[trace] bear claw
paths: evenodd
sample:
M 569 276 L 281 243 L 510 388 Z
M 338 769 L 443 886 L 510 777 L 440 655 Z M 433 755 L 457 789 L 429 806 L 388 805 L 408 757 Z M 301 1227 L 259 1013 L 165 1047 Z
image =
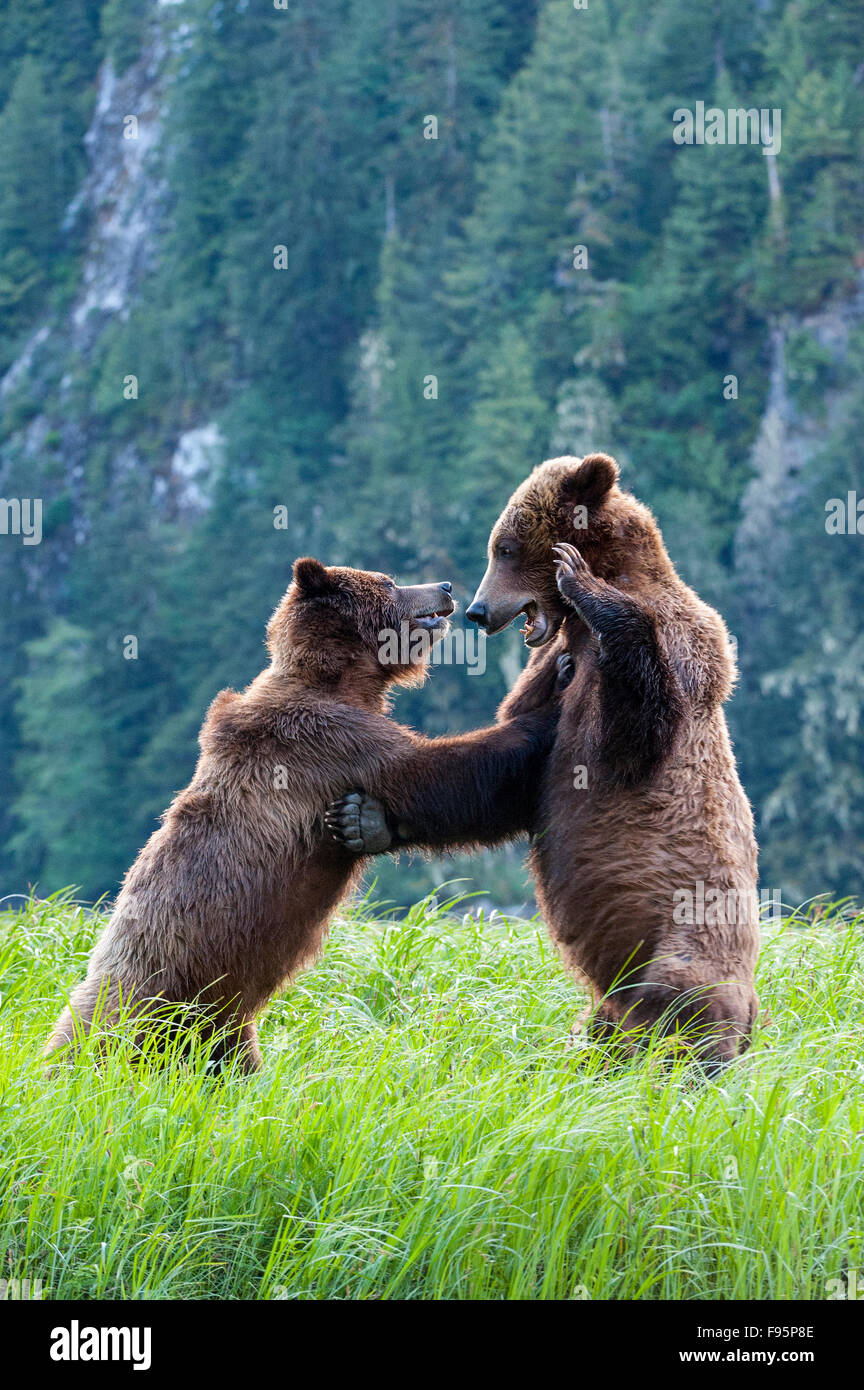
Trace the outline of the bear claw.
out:
M 556 580 L 559 590 L 564 598 L 576 606 L 580 596 L 589 588 L 593 577 L 586 562 L 576 547 L 562 542 L 553 548 L 556 568 Z
M 333 838 L 352 854 L 365 855 L 385 852 L 391 848 L 394 838 L 387 822 L 385 808 L 379 800 L 360 791 L 353 791 L 329 806 L 325 816 L 325 822 Z
M 575 662 L 570 652 L 562 652 L 556 659 L 557 674 L 556 685 L 556 691 L 560 692 L 567 688 L 571 682 L 575 673 Z

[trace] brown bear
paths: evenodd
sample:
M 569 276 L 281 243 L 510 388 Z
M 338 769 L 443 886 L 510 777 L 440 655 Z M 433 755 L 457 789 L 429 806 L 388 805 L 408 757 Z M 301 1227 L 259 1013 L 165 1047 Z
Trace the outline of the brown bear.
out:
M 523 613 L 530 661 L 497 714 L 504 722 L 540 706 L 561 653 L 569 654 L 576 672 L 564 694 L 555 747 L 541 776 L 540 796 L 528 798 L 521 828 L 534 833 L 530 859 L 542 913 L 570 968 L 591 986 L 594 999 L 592 1029 L 630 1043 L 650 1026 L 701 1032 L 697 1050 L 709 1067 L 724 1063 L 746 1046 L 756 1010 L 753 976 L 758 947 L 757 854 L 751 810 L 739 780 L 722 707 L 734 684 L 735 666 L 725 623 L 677 576 L 652 513 L 618 485 L 619 470 L 612 457 L 557 458 L 540 465 L 514 493 L 490 535 L 488 568 L 467 615 L 493 635 Z M 421 784 L 383 803 L 354 793 L 330 817 L 344 841 L 360 850 L 375 833 L 379 844 L 439 845 L 425 834 L 424 808 L 431 789 Z M 485 825 L 476 823 L 467 839 L 484 842 Z M 452 844 L 460 841 L 461 821 L 454 829 Z
M 267 626 L 270 664 L 242 694 L 227 689 L 214 698 L 201 732 L 199 761 L 191 784 L 178 794 L 125 878 L 108 923 L 91 957 L 86 978 L 74 991 L 45 1048 L 47 1055 L 76 1042 L 98 1012 L 99 1028 L 112 1026 L 122 1002 L 142 1011 L 161 1003 L 187 1005 L 214 1038 L 212 1060 L 219 1065 L 231 1054 L 246 1071 L 261 1065 L 254 1018 L 277 989 L 317 953 L 331 915 L 359 875 L 362 861 L 332 840 L 324 821 L 327 804 L 359 780 L 397 801 L 407 782 L 429 785 L 428 825 L 450 828 L 457 815 L 467 814 L 495 834 L 495 803 L 508 807 L 527 778 L 536 780 L 553 739 L 557 715 L 552 690 L 564 678 L 553 672 L 539 711 L 465 736 L 428 740 L 387 718 L 387 692 L 396 683 L 418 683 L 426 674 L 432 642 L 444 636 L 453 607 L 450 583 L 398 587 L 386 575 L 332 567 L 306 557 L 295 563 L 292 585 Z M 381 640 L 395 632 L 408 639 L 402 646 Z M 446 768 L 451 792 L 441 794 Z M 499 838 L 513 832 L 504 818 Z

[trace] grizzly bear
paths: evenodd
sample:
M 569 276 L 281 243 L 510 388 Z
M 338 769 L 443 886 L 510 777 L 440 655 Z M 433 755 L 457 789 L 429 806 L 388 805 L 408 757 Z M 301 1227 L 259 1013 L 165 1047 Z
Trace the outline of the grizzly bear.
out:
M 98 1014 L 98 1028 L 111 1028 L 122 1002 L 138 1013 L 166 1004 L 185 1005 L 213 1041 L 212 1063 L 222 1065 L 230 1056 L 246 1071 L 261 1065 L 255 1018 L 274 992 L 317 953 L 333 911 L 359 876 L 363 861 L 333 840 L 324 821 L 328 804 L 359 780 L 394 801 L 415 781 L 430 786 L 427 827 L 449 827 L 465 810 L 496 839 L 496 805 L 509 806 L 526 780 L 535 779 L 554 738 L 557 713 L 552 691 L 564 679 L 555 669 L 537 711 L 465 736 L 428 740 L 387 718 L 387 693 L 394 684 L 417 684 L 425 677 L 432 643 L 445 635 L 454 606 L 449 583 L 399 587 L 383 574 L 332 567 L 306 557 L 295 562 L 292 584 L 266 628 L 270 664 L 242 694 L 226 689 L 214 699 L 200 734 L 200 759 L 190 785 L 178 794 L 125 878 L 108 923 L 92 954 L 85 980 L 74 991 L 45 1048 L 47 1055 L 76 1042 Z M 394 647 L 381 639 L 395 631 L 407 636 L 403 664 L 383 657 Z M 512 832 L 504 818 L 499 838 Z M 450 790 L 443 794 L 446 767 Z
M 752 976 L 758 951 L 757 854 L 751 811 L 738 777 L 722 706 L 734 686 L 735 666 L 725 623 L 677 576 L 652 513 L 618 485 L 618 465 L 607 455 L 554 459 L 541 464 L 514 493 L 490 535 L 488 569 L 466 615 L 494 635 L 523 613 L 530 660 L 497 715 L 504 722 L 539 706 L 561 653 L 569 653 L 575 673 L 564 695 L 555 746 L 541 775 L 540 793 L 526 804 L 522 829 L 534 833 L 530 857 L 541 910 L 566 962 L 593 992 L 591 1030 L 631 1047 L 652 1030 L 697 1033 L 696 1052 L 711 1070 L 746 1047 L 757 1007 Z M 360 851 L 374 834 L 379 845 L 426 845 L 424 810 L 430 788 L 417 784 L 383 803 L 354 793 L 331 812 L 331 821 L 342 840 Z M 468 839 L 484 841 L 485 825 L 476 823 Z M 460 842 L 460 823 L 450 843 Z

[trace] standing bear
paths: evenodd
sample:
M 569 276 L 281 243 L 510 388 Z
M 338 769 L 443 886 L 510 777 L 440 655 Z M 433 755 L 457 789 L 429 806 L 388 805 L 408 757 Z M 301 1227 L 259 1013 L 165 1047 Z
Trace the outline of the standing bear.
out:
M 725 1064 L 747 1045 L 757 1006 L 752 978 L 758 949 L 757 854 L 751 810 L 739 780 L 722 707 L 734 684 L 735 665 L 725 624 L 677 575 L 651 512 L 618 486 L 619 469 L 612 457 L 557 458 L 540 465 L 514 493 L 490 534 L 488 568 L 467 615 L 494 635 L 522 613 L 530 660 L 497 714 L 502 722 L 542 707 L 556 663 L 567 653 L 575 674 L 564 693 L 556 743 L 541 777 L 540 793 L 511 811 L 533 837 L 530 857 L 541 911 L 566 962 L 593 991 L 592 1030 L 630 1042 L 658 1023 L 663 1031 L 687 1030 L 708 1067 Z M 427 835 L 424 808 L 431 789 L 424 784 L 380 804 L 356 793 L 335 807 L 330 819 L 345 842 L 360 851 L 374 835 L 378 846 L 441 844 Z M 485 841 L 487 826 L 455 821 L 450 844 Z
M 328 804 L 359 780 L 394 802 L 418 784 L 429 788 L 423 817 L 432 835 L 448 832 L 456 815 L 466 813 L 496 839 L 513 832 L 505 818 L 496 833 L 496 807 L 507 807 L 535 786 L 554 738 L 558 709 L 554 695 L 568 673 L 553 665 L 536 711 L 467 735 L 429 740 L 387 718 L 388 692 L 395 683 L 416 684 L 424 679 L 433 642 L 444 636 L 453 607 L 450 583 L 400 587 L 383 574 L 331 567 L 307 557 L 294 565 L 293 582 L 266 629 L 271 663 L 243 693 L 225 689 L 213 701 L 200 734 L 200 759 L 190 786 L 178 794 L 125 878 L 109 921 L 93 952 L 85 980 L 75 989 L 46 1046 L 46 1055 L 71 1046 L 92 1027 L 109 1032 L 125 1005 L 135 1013 L 180 1004 L 179 1024 L 197 1018 L 214 1038 L 213 1061 L 232 1055 L 246 1071 L 261 1065 L 255 1018 L 275 991 L 316 956 L 332 913 L 357 879 L 363 864 L 352 851 L 334 843 L 324 820 Z

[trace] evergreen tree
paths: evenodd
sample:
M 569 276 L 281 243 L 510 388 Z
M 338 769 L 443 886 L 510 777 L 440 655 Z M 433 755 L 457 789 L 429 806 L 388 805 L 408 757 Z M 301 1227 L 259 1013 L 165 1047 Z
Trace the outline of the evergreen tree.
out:
M 31 316 L 46 282 L 49 260 L 57 254 L 59 227 L 66 189 L 62 166 L 61 129 L 56 106 L 48 100 L 39 64 L 29 55 L 21 64 L 8 101 L 0 117 L 0 306 L 4 333 L 0 342 L 0 363 L 7 362 L 17 333 Z
M 113 788 L 106 761 L 106 743 L 96 666 L 88 632 L 59 618 L 44 636 L 27 644 L 28 670 L 19 683 L 17 713 L 22 742 L 16 762 L 18 793 L 12 811 L 20 827 L 9 846 L 22 868 L 21 886 L 36 884 L 44 893 L 73 883 L 94 894 L 112 888 L 124 867 L 116 855 L 116 828 L 112 807 Z
M 862 832 L 860 645 L 848 626 L 862 583 L 855 536 L 825 533 L 824 503 L 854 489 L 861 427 L 860 246 L 864 215 L 864 84 L 860 79 L 860 0 L 739 0 L 694 11 L 690 0 L 617 0 L 575 11 L 571 0 L 418 1 L 299 0 L 286 7 L 192 0 L 174 8 L 149 0 L 5 0 L 0 36 L 0 369 L 19 359 L 1 397 L 0 480 L 4 496 L 44 499 L 43 544 L 0 535 L 0 636 L 5 662 L 0 704 L 0 870 L 12 891 L 37 875 L 44 890 L 79 881 L 89 897 L 112 886 L 196 761 L 196 734 L 208 702 L 222 685 L 243 686 L 262 666 L 264 624 L 300 553 L 387 570 L 402 579 L 451 578 L 463 603 L 481 576 L 488 529 L 510 489 L 545 455 L 605 448 L 621 458 L 625 482 L 656 510 L 678 569 L 724 612 L 739 640 L 743 682 L 729 710 L 744 777 L 757 811 L 765 874 L 789 895 L 853 888 Z M 101 220 L 66 216 L 88 162 L 84 141 L 104 57 L 135 86 L 159 82 L 162 137 L 147 154 L 147 251 L 125 303 L 73 329 L 68 307 L 105 268 Z M 396 712 L 431 733 L 485 723 L 525 656 L 516 633 L 489 643 L 485 678 L 443 665 L 423 691 L 400 693 Z M 774 158 L 757 145 L 677 146 L 672 113 L 705 106 L 780 109 L 783 140 Z M 517 850 L 508 858 L 382 875 L 400 901 L 455 871 L 505 883 L 510 902 L 524 895 Z M 189 450 L 204 437 L 219 442 L 190 472 Z M 140 381 L 136 398 L 120 389 L 130 372 Z

